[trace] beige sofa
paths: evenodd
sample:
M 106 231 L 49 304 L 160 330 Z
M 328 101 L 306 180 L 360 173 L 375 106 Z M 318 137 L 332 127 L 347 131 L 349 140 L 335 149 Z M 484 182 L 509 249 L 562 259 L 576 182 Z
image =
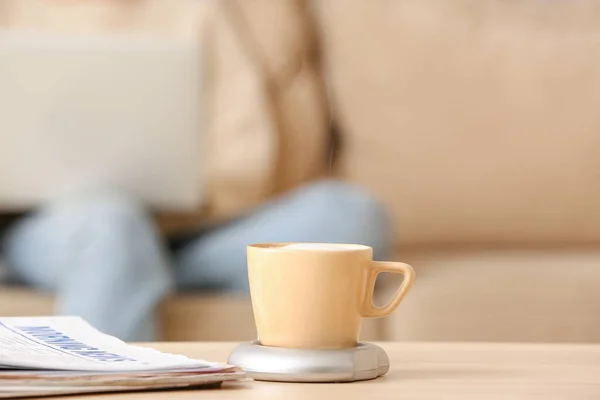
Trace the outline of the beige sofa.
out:
M 600 116 L 596 110 L 600 93 L 600 8 L 590 2 L 510 2 L 486 0 L 358 1 L 330 0 L 316 3 L 334 115 L 346 142 L 337 173 L 369 188 L 390 206 L 397 230 L 398 258 L 414 264 L 418 276 L 414 289 L 393 317 L 384 322 L 385 339 L 418 340 L 600 341 L 600 179 Z
M 314 2 L 315 31 L 320 39 L 324 78 L 327 83 L 334 120 L 342 140 L 334 171 L 338 177 L 365 186 L 389 206 L 397 233 L 397 260 L 411 263 L 418 273 L 415 285 L 398 310 L 389 318 L 365 321 L 362 337 L 366 340 L 600 342 L 600 152 L 600 114 L 596 111 L 600 93 L 600 52 L 596 43 L 600 33 L 600 10 L 589 4 L 562 2 L 503 2 L 490 0 L 372 1 L 323 0 Z M 248 340 L 255 336 L 249 299 L 198 295 L 175 296 L 166 303 L 160 313 L 166 340 Z M 51 312 L 51 299 L 45 295 L 4 287 L 0 293 L 0 315 L 45 314 Z M 398 282 L 387 276 L 379 290 L 382 302 Z

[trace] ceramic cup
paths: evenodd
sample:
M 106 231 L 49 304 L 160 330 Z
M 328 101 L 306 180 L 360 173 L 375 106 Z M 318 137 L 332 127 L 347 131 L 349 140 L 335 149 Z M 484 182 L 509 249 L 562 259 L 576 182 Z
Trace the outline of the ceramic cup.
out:
M 361 245 L 318 243 L 266 243 L 247 246 L 247 255 L 250 290 L 258 338 L 261 344 L 267 346 L 294 348 L 329 349 L 353 347 L 357 344 L 362 318 L 377 318 L 387 316 L 395 310 L 413 283 L 414 271 L 410 265 L 397 262 L 380 262 L 372 260 L 372 248 Z M 399 273 L 405 277 L 391 301 L 383 307 L 374 307 L 373 295 L 376 278 L 382 272 Z

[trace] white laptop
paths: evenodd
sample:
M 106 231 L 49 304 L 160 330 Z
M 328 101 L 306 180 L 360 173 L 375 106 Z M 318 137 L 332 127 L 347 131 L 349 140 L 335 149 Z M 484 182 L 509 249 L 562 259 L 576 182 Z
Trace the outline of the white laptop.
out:
M 200 45 L 190 40 L 123 36 L 81 37 L 0 31 L 0 210 L 21 210 L 63 197 L 101 190 L 118 190 L 127 192 L 157 209 L 170 210 L 184 210 L 197 206 L 201 199 L 201 79 Z

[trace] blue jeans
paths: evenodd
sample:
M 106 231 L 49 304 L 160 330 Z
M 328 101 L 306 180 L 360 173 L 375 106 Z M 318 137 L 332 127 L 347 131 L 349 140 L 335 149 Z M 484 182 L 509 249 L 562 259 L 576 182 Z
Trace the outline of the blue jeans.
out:
M 83 198 L 51 205 L 17 221 L 6 233 L 3 243 L 3 252 L 8 262 L 10 275 L 25 284 L 56 293 L 56 313 L 62 315 L 79 315 L 102 331 L 128 341 L 149 341 L 157 339 L 153 310 L 164 296 L 174 290 L 206 290 L 247 294 L 248 290 L 246 266 L 246 245 L 250 243 L 280 241 L 359 243 L 374 247 L 375 258 L 386 258 L 390 235 L 384 210 L 374 199 L 361 190 L 341 182 L 326 180 L 302 187 L 270 202 L 246 216 L 223 225 L 214 227 L 173 245 L 160 236 L 149 214 L 141 204 L 132 199 L 116 195 L 108 195 Z

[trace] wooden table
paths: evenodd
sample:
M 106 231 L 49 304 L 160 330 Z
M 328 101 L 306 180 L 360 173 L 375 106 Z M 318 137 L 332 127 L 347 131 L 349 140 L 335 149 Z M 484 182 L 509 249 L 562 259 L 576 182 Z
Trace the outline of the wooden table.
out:
M 96 400 L 149 400 L 218 399 L 261 400 L 274 399 L 291 400 L 342 399 L 347 400 L 412 399 L 476 399 L 481 400 L 508 399 L 537 399 L 600 400 L 600 345 L 547 345 L 491 344 L 379 343 L 390 355 L 391 369 L 386 376 L 372 381 L 337 384 L 302 384 L 251 382 L 227 383 L 220 389 L 190 391 L 93 395 Z M 224 362 L 235 343 L 167 343 L 150 345 L 162 351 L 184 354 L 191 357 Z M 77 400 L 85 399 L 90 400 L 91 396 L 71 396 L 63 399 Z

